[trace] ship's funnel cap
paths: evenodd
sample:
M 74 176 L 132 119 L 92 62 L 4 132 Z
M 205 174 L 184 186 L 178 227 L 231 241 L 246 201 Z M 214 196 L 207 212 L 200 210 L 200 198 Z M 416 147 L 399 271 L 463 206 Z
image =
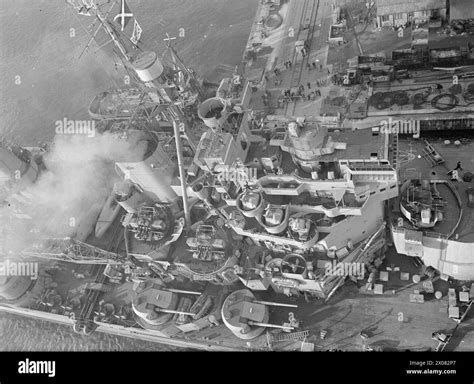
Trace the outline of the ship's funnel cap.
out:
M 223 101 L 218 98 L 211 98 L 206 100 L 199 105 L 198 111 L 198 115 L 204 122 L 208 127 L 212 128 L 216 128 L 220 126 L 225 120 L 226 116 L 226 105 Z

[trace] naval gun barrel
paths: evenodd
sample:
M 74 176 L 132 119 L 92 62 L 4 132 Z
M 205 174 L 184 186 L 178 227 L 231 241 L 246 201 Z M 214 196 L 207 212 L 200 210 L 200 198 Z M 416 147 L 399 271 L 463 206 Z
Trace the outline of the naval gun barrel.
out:
M 201 295 L 201 292 L 191 291 L 177 289 L 167 288 L 164 290 L 177 293 L 189 294 L 196 295 Z
M 262 327 L 276 328 L 290 330 L 294 330 L 294 327 L 290 326 L 279 325 L 266 323 L 256 322 L 252 321 L 248 321 L 248 325 Z
M 264 301 L 255 300 L 254 303 L 266 305 L 273 306 L 287 307 L 296 308 L 298 307 L 298 305 L 281 303 Z
M 176 146 L 177 151 L 178 167 L 179 171 L 182 194 L 183 207 L 185 216 L 185 223 L 187 230 L 191 224 L 189 203 L 188 199 L 187 190 L 186 179 L 186 175 L 184 167 L 183 152 L 181 140 L 181 135 L 179 129 L 178 123 L 173 119 L 173 124 Z
M 159 308 L 155 308 L 155 312 L 163 313 L 176 314 L 180 314 L 192 316 L 196 314 L 192 312 L 190 312 L 181 311 L 175 310 L 165 309 Z

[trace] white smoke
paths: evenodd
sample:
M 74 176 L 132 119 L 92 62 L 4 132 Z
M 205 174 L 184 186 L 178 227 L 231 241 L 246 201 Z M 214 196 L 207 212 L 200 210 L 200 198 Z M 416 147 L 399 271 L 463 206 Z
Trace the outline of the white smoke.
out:
M 32 218 L 12 221 L 4 220 L 0 224 L 0 244 L 4 233 L 13 234 L 14 240 L 10 238 L 8 246 L 14 249 L 21 249 L 35 238 L 56 237 L 75 237 L 84 241 L 93 230 L 96 221 L 105 201 L 112 191 L 113 185 L 118 179 L 114 169 L 115 162 L 143 155 L 146 143 L 120 139 L 109 132 L 90 138 L 85 135 L 57 135 L 44 159 L 47 170 L 40 174 L 39 179 L 14 197 L 9 198 L 9 206 L 0 207 L 0 218 L 8 217 L 8 212 L 1 212 L 6 209 L 16 211 L 15 202 L 26 200 L 28 204 L 21 204 L 21 213 Z M 3 243 L 8 243 L 4 238 Z

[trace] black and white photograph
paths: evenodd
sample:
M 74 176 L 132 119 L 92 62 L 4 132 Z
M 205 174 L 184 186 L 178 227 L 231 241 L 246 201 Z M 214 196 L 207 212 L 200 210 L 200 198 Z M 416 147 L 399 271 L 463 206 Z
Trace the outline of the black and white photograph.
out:
M 0 362 L 0 383 L 65 382 L 76 365 L 118 368 L 169 357 L 170 365 L 185 359 L 215 359 L 206 352 L 220 352 L 227 363 L 233 351 L 236 366 L 267 359 L 297 366 L 325 365 L 364 364 L 364 370 L 378 369 L 397 381 L 474 383 L 474 55 L 474 0 L 0 0 Z M 76 380 L 89 380 L 80 369 Z M 197 366 L 191 379 L 200 380 Z

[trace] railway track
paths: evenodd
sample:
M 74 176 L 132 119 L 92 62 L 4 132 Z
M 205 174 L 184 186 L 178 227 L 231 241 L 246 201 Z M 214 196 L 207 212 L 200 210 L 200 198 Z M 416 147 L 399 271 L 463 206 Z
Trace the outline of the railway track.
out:
M 93 321 L 94 313 L 94 309 L 104 293 L 104 290 L 98 289 L 100 287 L 105 287 L 109 278 L 104 275 L 105 266 L 104 264 L 94 265 L 92 273 L 96 276 L 94 280 L 95 284 L 85 290 L 86 297 L 86 301 L 80 312 L 79 319 L 86 322 Z M 107 247 L 106 250 L 110 252 L 118 253 L 122 242 L 125 239 L 122 235 L 123 228 L 119 220 L 116 220 L 112 228 L 113 232 Z
M 303 11 L 300 20 L 298 34 L 296 41 L 300 40 L 303 30 L 301 27 L 308 24 L 309 28 L 308 41 L 312 42 L 314 36 L 316 19 L 319 8 L 320 0 L 305 0 Z M 305 65 L 309 59 L 309 54 L 301 58 L 294 48 L 292 63 L 294 63 L 290 83 L 290 89 L 299 86 L 301 81 L 302 75 Z M 294 114 L 296 107 L 296 102 L 286 104 L 285 109 L 285 115 L 287 115 L 291 105 L 291 111 L 290 115 Z

